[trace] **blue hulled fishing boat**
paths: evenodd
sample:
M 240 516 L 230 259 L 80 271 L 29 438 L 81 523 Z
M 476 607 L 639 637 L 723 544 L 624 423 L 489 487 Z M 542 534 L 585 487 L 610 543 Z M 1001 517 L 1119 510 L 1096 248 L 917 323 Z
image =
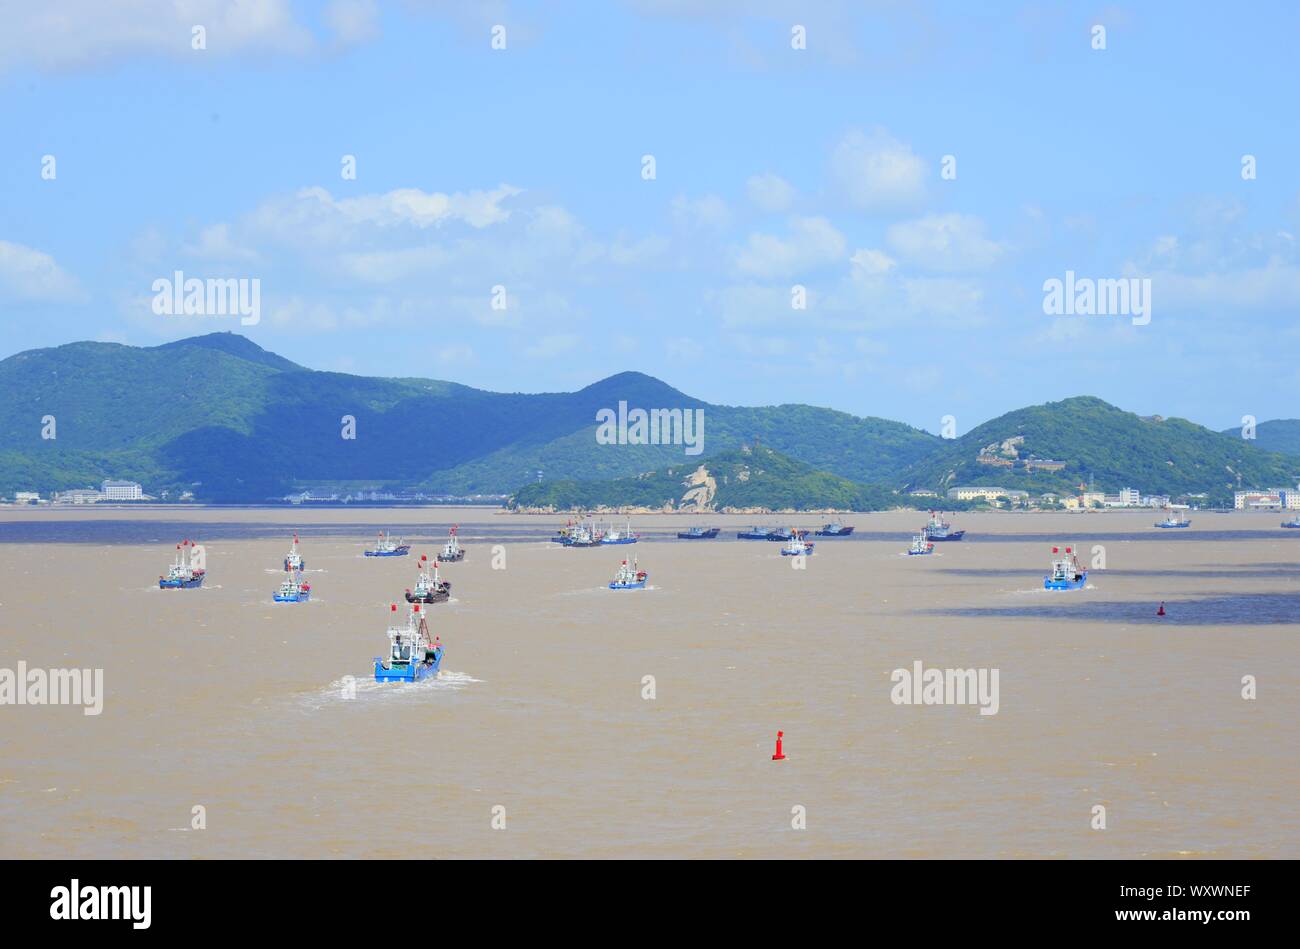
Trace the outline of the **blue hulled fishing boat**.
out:
M 274 602 L 281 603 L 291 603 L 306 602 L 310 599 L 311 589 L 310 584 L 302 580 L 301 575 L 298 571 L 293 571 L 290 576 L 283 581 L 278 589 L 273 595 Z
M 1172 529 L 1187 528 L 1191 526 L 1191 522 L 1183 519 L 1180 511 L 1174 510 L 1162 521 L 1156 522 L 1154 526 L 1158 528 L 1167 529 Z
M 648 579 L 648 572 L 639 570 L 635 559 L 630 567 L 628 561 L 623 559 L 614 579 L 608 585 L 609 589 L 614 590 L 644 589 Z
M 788 536 L 786 544 L 783 546 L 780 552 L 782 556 L 800 556 L 813 554 L 815 543 L 803 539 L 799 532 L 792 530 Z
M 166 575 L 159 577 L 159 589 L 191 589 L 201 587 L 207 574 L 201 563 L 201 556 L 193 556 L 197 546 L 187 539 L 176 546 L 177 553 L 175 562 L 170 566 Z
M 1282 522 L 1280 526 L 1283 528 L 1296 529 L 1300 529 L 1300 516 L 1297 516 L 1294 520 Z
M 777 528 L 768 528 L 753 526 L 747 531 L 741 531 L 737 533 L 737 539 L 754 540 L 769 540 L 774 532 L 778 530 Z
M 934 545 L 930 540 L 926 529 L 923 527 L 919 534 L 913 536 L 912 543 L 907 552 L 909 556 L 933 555 Z
M 1083 588 L 1087 581 L 1087 572 L 1080 565 L 1071 547 L 1065 547 L 1065 557 L 1058 557 L 1052 561 L 1051 572 L 1044 579 L 1044 588 L 1048 590 L 1074 590 Z M 1051 551 L 1055 555 L 1060 555 L 1060 548 L 1054 546 Z
M 392 625 L 388 630 L 390 645 L 388 659 L 374 657 L 374 674 L 377 682 L 414 682 L 437 676 L 444 653 L 440 640 L 435 639 L 431 642 L 426 618 L 421 612 L 421 604 L 412 604 L 406 626 Z M 397 605 L 392 603 L 391 612 L 396 613 Z

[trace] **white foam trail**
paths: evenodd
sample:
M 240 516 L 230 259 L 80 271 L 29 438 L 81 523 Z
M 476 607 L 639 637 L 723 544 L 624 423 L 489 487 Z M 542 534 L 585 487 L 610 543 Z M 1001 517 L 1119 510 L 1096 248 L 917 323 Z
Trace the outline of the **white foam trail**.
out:
M 344 698 L 345 679 L 341 678 L 331 682 L 328 687 L 303 698 L 304 704 L 315 711 L 326 706 L 361 701 L 409 701 L 427 694 L 448 691 L 458 691 L 469 685 L 483 682 L 467 673 L 444 669 L 435 677 L 412 683 L 396 682 L 378 682 L 373 678 L 373 667 L 364 673 L 353 676 L 354 698 Z

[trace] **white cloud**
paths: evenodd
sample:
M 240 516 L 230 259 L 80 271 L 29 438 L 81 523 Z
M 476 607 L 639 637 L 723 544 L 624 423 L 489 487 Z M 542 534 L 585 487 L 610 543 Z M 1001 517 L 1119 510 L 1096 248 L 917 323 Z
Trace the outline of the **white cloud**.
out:
M 976 326 L 985 323 L 985 315 L 983 311 L 984 295 L 982 288 L 967 280 L 948 278 L 908 278 L 901 282 L 905 307 L 912 312 L 923 315 L 949 326 Z
M 944 328 L 967 328 L 985 324 L 987 320 L 984 289 L 980 284 L 966 278 L 942 276 L 918 276 L 901 273 L 895 261 L 880 251 L 860 248 L 852 257 L 848 278 L 827 292 L 817 309 L 816 316 L 819 323 L 829 328 L 852 331 L 873 330 L 906 322 L 922 321 Z
M 299 331 L 329 331 L 345 328 L 370 327 L 382 324 L 401 314 L 407 305 L 384 297 L 370 299 L 361 305 L 313 300 L 295 294 L 283 297 L 269 293 L 263 307 L 268 326 Z
M 378 19 L 378 9 L 374 0 L 331 0 L 322 17 L 342 46 L 355 46 L 376 39 L 380 34 Z
M 1295 312 L 1300 303 L 1300 266 L 1274 258 L 1263 266 L 1227 271 L 1190 274 L 1167 271 L 1157 271 L 1146 275 L 1152 279 L 1152 308 L 1168 306 L 1192 309 L 1227 309 L 1234 310 L 1275 309 Z
M 895 224 L 888 229 L 887 240 L 897 253 L 917 266 L 934 271 L 953 272 L 987 269 L 1003 255 L 1006 246 L 985 237 L 983 221 L 973 216 L 950 213 L 928 215 L 917 220 Z
M 250 51 L 299 55 L 309 52 L 317 45 L 309 29 L 296 21 L 290 0 L 134 0 L 112 3 L 101 0 L 61 0 L 57 3 L 7 3 L 0 14 L 5 26 L 0 32 L 0 69 L 26 65 L 53 70 L 87 67 L 144 55 L 164 55 L 172 58 L 221 57 Z M 191 47 L 192 29 L 197 24 L 206 29 L 206 49 L 196 50 Z
M 60 303 L 84 302 L 87 298 L 76 278 L 60 267 L 50 255 L 20 244 L 0 240 L 0 299 L 15 302 L 22 301 Z
M 796 190 L 784 179 L 772 173 L 765 173 L 752 176 L 746 182 L 747 195 L 752 202 L 763 211 L 778 212 L 788 210 L 793 204 Z
M 1300 257 L 1292 234 L 1279 230 L 1234 234 L 1210 228 L 1204 235 L 1159 235 L 1120 269 L 1124 277 L 1150 277 L 1154 311 L 1169 307 L 1191 312 L 1269 310 L 1293 314 L 1300 305 Z M 1222 222 L 1224 227 L 1241 213 L 1236 202 L 1206 199 L 1194 212 L 1193 233 L 1204 219 Z
M 831 177 L 848 201 L 859 210 L 875 212 L 904 209 L 918 205 L 925 196 L 927 172 L 924 161 L 906 145 L 893 138 L 885 129 L 876 128 L 869 135 L 857 130 L 849 132 L 833 150 L 830 161 Z
M 736 256 L 736 267 L 740 272 L 762 278 L 787 277 L 843 260 L 847 247 L 844 237 L 827 219 L 821 217 L 793 218 L 790 223 L 791 236 L 787 239 L 767 234 L 751 234 L 747 244 Z
M 364 228 L 370 228 L 372 238 L 402 227 L 422 230 L 457 222 L 479 229 L 506 222 L 511 214 L 502 204 L 522 191 L 514 186 L 503 184 L 493 190 L 447 193 L 407 188 L 337 200 L 326 188 L 315 186 L 265 201 L 242 222 L 253 237 L 268 238 L 299 248 L 309 245 L 320 247 L 345 244 L 360 237 Z
M 751 285 L 739 285 L 705 293 L 706 304 L 718 313 L 724 326 L 729 328 L 778 325 L 793 325 L 796 321 L 805 321 L 807 311 L 795 311 L 791 304 L 791 291 L 789 287 L 775 287 Z M 810 291 L 809 296 L 811 306 L 813 296 Z
M 896 266 L 896 262 L 887 255 L 880 251 L 872 249 L 858 249 L 850 259 L 854 275 L 874 276 L 887 273 Z
M 389 192 L 335 200 L 322 188 L 309 189 L 317 199 L 334 208 L 351 221 L 386 226 L 405 224 L 425 228 L 456 219 L 479 229 L 508 220 L 510 211 L 501 208 L 501 202 L 520 193 L 521 189 L 504 183 L 492 191 L 474 191 L 463 193 L 426 192 L 413 188 L 397 189 Z
M 624 271 L 660 268 L 672 263 L 673 245 L 665 236 L 627 233 L 593 236 L 565 207 L 512 202 L 522 189 L 504 183 L 494 189 L 458 192 L 423 191 L 412 187 L 342 198 L 319 186 L 266 199 L 247 214 L 202 228 L 188 241 L 154 248 L 150 268 L 180 269 L 182 254 L 228 259 L 256 259 L 265 288 L 264 309 L 270 325 L 277 323 L 270 287 L 286 288 L 278 320 L 324 331 L 341 330 L 373 320 L 395 327 L 442 318 L 497 331 L 542 327 L 554 336 L 573 331 L 590 318 L 583 297 L 606 294 L 624 282 Z M 505 287 L 506 308 L 493 308 L 494 287 Z M 561 345 L 553 337 L 546 346 Z

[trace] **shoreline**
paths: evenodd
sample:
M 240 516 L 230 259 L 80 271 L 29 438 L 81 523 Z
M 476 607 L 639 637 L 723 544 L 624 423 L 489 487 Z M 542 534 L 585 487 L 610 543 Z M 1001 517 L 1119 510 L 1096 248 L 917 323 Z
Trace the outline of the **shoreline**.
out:
M 58 504 L 0 504 L 0 516 L 11 513 L 32 514 L 163 512 L 169 513 L 199 511 L 336 512 L 359 511 L 471 511 L 500 516 L 633 516 L 656 517 L 789 516 L 867 516 L 936 510 L 963 516 L 991 514 L 1014 516 L 1037 515 L 1111 515 L 1138 514 L 1158 516 L 1163 509 L 1142 507 L 1083 509 L 1002 509 L 985 507 L 965 509 L 936 505 L 924 508 L 900 506 L 886 509 L 864 510 L 826 508 L 776 509 L 761 508 L 669 509 L 643 507 L 551 508 L 508 508 L 497 505 L 451 504 L 345 504 L 308 506 L 263 504 L 101 504 L 92 505 Z M 1246 510 L 1225 508 L 1188 509 L 1187 515 L 1256 514 L 1287 517 L 1288 509 Z

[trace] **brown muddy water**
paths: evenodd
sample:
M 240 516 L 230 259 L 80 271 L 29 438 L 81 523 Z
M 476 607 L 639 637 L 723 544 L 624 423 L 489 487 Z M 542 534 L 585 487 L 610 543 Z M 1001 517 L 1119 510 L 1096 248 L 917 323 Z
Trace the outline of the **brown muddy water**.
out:
M 749 518 L 638 517 L 632 526 L 647 535 L 638 546 L 564 550 L 546 539 L 563 518 L 507 515 L 488 510 L 0 510 L 0 668 L 102 668 L 103 714 L 65 706 L 0 706 L 0 857 L 1299 857 L 1300 531 L 1281 531 L 1277 514 L 1194 515 L 1190 530 L 1156 531 L 1153 514 L 954 515 L 968 537 L 921 558 L 902 555 L 923 513 L 855 515 L 852 539 L 821 539 L 801 570 L 772 543 L 733 540 Z M 372 658 L 385 650 L 390 606 L 415 579 L 415 558 L 363 559 L 376 530 L 390 526 L 431 557 L 458 520 L 468 559 L 442 568 L 455 599 L 429 609 L 447 654 L 437 681 L 381 687 L 372 680 Z M 894 705 L 890 673 L 920 660 L 926 667 L 998 669 L 999 712 L 982 716 L 976 706 Z M 1106 562 L 1082 592 L 1050 593 L 1040 587 L 1053 542 L 1104 547 Z M 183 536 L 206 544 L 209 579 L 200 591 L 159 591 L 156 582 Z M 296 606 L 270 602 L 293 528 L 300 529 L 314 601 Z M 604 586 L 630 552 L 649 573 L 651 589 L 615 593 Z M 672 534 L 692 522 L 724 527 L 718 541 L 677 541 Z M 784 730 L 786 761 L 771 761 L 776 730 Z M 1243 699 L 1243 676 L 1257 677 L 1258 698 Z M 1092 830 L 1094 805 L 1106 807 L 1106 830 Z M 795 807 L 806 808 L 806 829 L 791 828 Z M 191 829 L 196 806 L 205 809 L 206 829 Z M 643 698 L 643 677 L 654 676 L 655 698 Z

